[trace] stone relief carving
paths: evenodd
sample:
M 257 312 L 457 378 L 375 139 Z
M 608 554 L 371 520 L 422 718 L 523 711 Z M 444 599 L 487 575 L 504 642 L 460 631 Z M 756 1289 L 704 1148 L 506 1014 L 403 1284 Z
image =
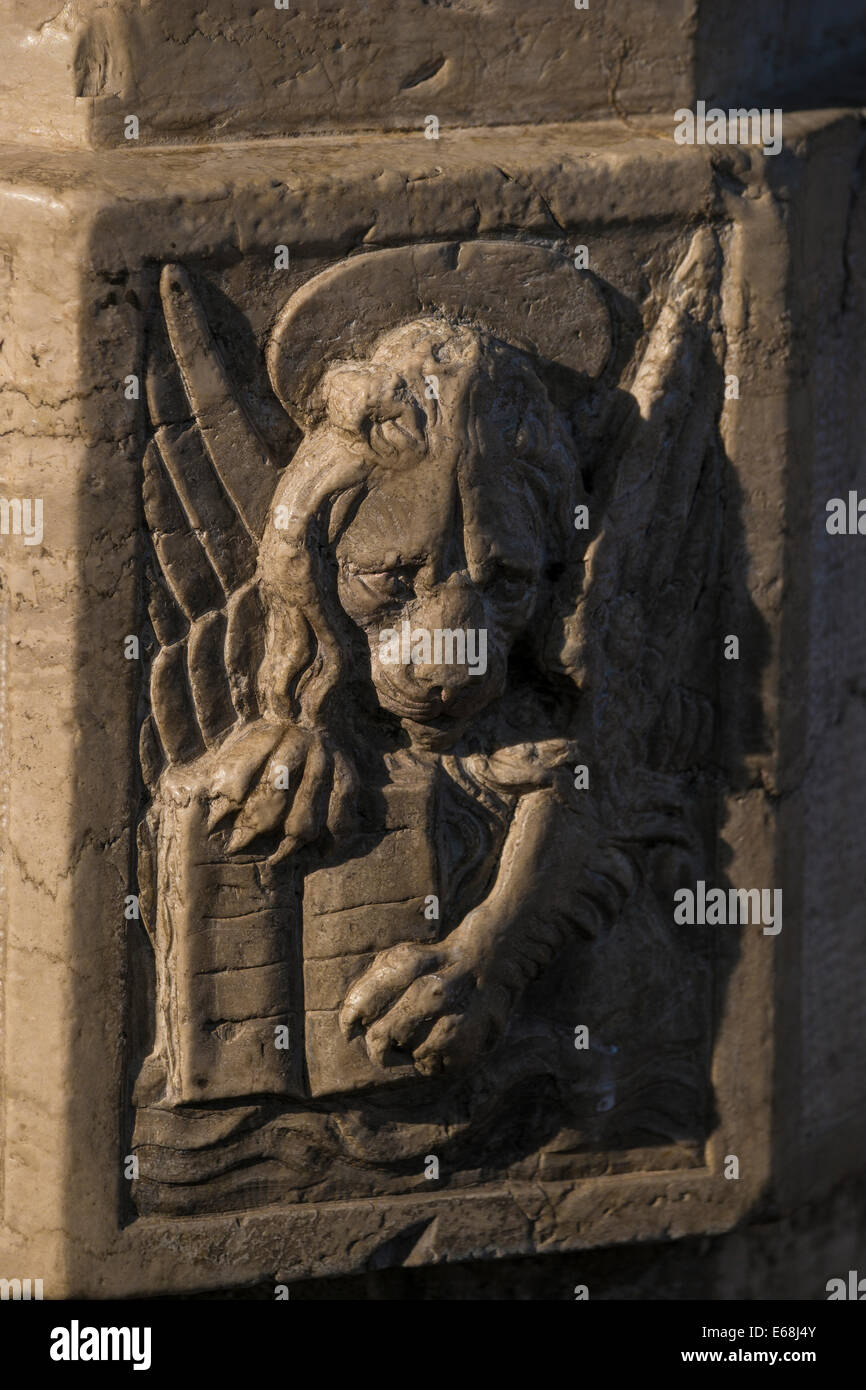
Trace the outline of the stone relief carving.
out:
M 404 247 L 352 256 L 309 280 L 283 307 L 269 340 L 268 369 L 275 394 L 304 435 L 290 459 L 273 458 L 241 403 L 189 272 L 171 264 L 161 273 L 161 314 L 189 408 L 181 422 L 162 423 L 160 373 L 148 382 L 153 434 L 144 457 L 144 512 L 151 550 L 147 599 L 155 642 L 140 754 L 148 798 L 139 829 L 139 898 L 154 958 L 152 1044 L 135 1080 L 135 1144 L 142 1156 L 141 1209 L 196 1210 L 288 1195 L 397 1190 L 419 1155 L 473 1138 L 475 1158 L 454 1160 L 476 1173 L 537 1158 L 542 1149 L 572 1151 L 611 1106 L 611 1045 L 595 1041 L 583 1058 L 574 1037 L 600 994 L 614 1013 L 643 992 L 645 1009 L 663 1013 L 672 960 L 640 982 L 620 963 L 595 971 L 593 951 L 619 923 L 651 934 L 654 896 L 667 903 L 683 861 L 700 865 L 717 834 L 696 777 L 713 742 L 710 675 L 717 665 L 713 581 L 720 523 L 718 244 L 705 227 L 685 247 L 641 351 L 614 389 L 598 386 L 618 335 L 605 286 L 552 249 L 509 241 Z M 706 1107 L 700 990 L 694 991 L 668 1060 L 695 1114 Z M 522 1095 L 520 1139 L 511 1132 L 514 1095 Z M 554 1088 L 544 1119 L 531 1099 Z

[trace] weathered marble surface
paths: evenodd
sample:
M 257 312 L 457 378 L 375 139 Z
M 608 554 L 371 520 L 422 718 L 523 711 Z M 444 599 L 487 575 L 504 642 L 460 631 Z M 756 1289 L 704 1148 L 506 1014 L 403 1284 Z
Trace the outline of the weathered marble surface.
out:
M 838 1041 L 859 1009 L 859 976 L 835 967 L 850 909 L 857 786 L 842 734 L 856 725 L 862 648 L 854 604 L 840 636 L 828 584 L 856 595 L 855 571 L 810 530 L 827 488 L 842 492 L 862 459 L 850 365 L 862 315 L 862 125 L 853 113 L 786 114 L 784 154 L 674 145 L 670 116 L 707 75 L 712 16 L 700 8 L 688 49 L 641 15 L 490 4 L 417 7 L 394 41 L 368 5 L 334 29 L 327 6 L 293 7 L 291 45 L 270 7 L 253 35 L 208 9 L 212 40 L 187 6 L 16 5 L 7 31 L 0 125 L 1 493 L 43 501 L 40 542 L 1 538 L 3 927 L 2 1264 L 41 1270 L 48 1296 L 176 1290 L 723 1231 L 771 1198 L 793 1201 L 844 1176 L 862 1150 L 863 1066 Z M 673 888 L 700 879 L 785 889 L 785 928 L 777 939 L 752 926 L 711 935 L 672 923 Z M 392 670 L 378 659 L 383 624 L 486 631 L 490 666 L 480 681 L 461 662 Z M 786 32 L 777 70 L 796 73 L 801 36 Z M 138 147 L 121 137 L 132 96 L 142 125 Z M 851 693 L 826 732 L 822 715 L 840 682 Z M 815 831 L 842 847 L 836 880 Z M 444 121 L 439 141 L 423 138 L 428 110 Z M 773 90 L 774 57 L 750 70 Z M 728 633 L 741 641 L 738 663 L 721 655 Z M 736 88 L 721 58 L 713 82 Z
M 862 24 L 849 0 L 801 0 L 781 6 L 678 0 L 626 0 L 575 7 L 571 0 L 429 0 L 294 0 L 279 9 L 269 0 L 95 0 L 6 0 L 0 37 L 0 138 L 110 148 L 124 142 L 124 118 L 132 112 L 140 121 L 140 143 L 194 143 L 345 130 L 422 129 L 425 116 L 436 113 L 444 128 L 605 117 L 620 121 L 657 112 L 670 121 L 675 109 L 701 98 L 722 105 L 805 107 L 858 102 L 866 48 Z

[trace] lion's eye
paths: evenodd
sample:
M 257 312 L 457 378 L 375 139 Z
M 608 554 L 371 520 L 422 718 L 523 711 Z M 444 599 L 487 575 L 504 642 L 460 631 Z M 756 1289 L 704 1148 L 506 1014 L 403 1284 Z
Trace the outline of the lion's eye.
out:
M 415 596 L 412 572 L 403 569 L 383 574 L 380 577 L 383 587 L 388 594 L 395 598 L 404 599 Z
M 520 456 L 530 457 L 542 453 L 544 448 L 544 432 L 538 419 L 534 413 L 529 413 L 523 419 L 516 433 L 514 445 L 516 451 Z
M 523 599 L 534 588 L 534 576 L 531 571 L 505 565 L 497 566 L 492 582 L 494 589 L 505 602 L 516 602 Z
M 395 570 L 362 574 L 357 576 L 364 586 L 376 596 L 386 600 L 402 602 L 414 597 L 415 593 L 413 581 L 415 573 L 405 567 Z

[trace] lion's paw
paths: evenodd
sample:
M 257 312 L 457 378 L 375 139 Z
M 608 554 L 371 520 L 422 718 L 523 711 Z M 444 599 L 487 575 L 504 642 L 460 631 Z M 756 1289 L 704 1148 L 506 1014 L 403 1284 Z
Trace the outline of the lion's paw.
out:
M 508 1000 L 502 987 L 482 984 L 479 963 L 462 948 L 444 943 L 433 946 L 406 942 L 380 953 L 348 993 L 340 1014 L 341 1029 L 349 1039 L 363 1032 L 371 1061 L 382 1067 L 411 1063 L 424 1076 L 467 1069 L 478 1055 L 488 1049 L 502 1033 L 507 1018 Z

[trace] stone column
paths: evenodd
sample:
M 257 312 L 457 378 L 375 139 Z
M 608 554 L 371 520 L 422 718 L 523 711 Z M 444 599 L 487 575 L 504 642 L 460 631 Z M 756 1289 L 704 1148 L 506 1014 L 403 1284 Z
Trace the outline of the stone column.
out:
M 387 0 L 261 5 L 27 0 L 0 35 L 0 274 L 2 278 L 0 529 L 2 816 L 2 1055 L 0 1276 L 43 1278 L 46 1297 L 146 1296 L 416 1266 L 716 1235 L 806 1206 L 855 1173 L 863 1152 L 866 1081 L 855 1040 L 863 1008 L 863 681 L 863 403 L 857 385 L 864 316 L 861 31 L 855 5 L 794 6 L 799 23 L 682 0 L 575 8 L 560 0 L 413 7 Z M 814 1228 L 816 1299 L 845 1246 L 838 1230 Z

